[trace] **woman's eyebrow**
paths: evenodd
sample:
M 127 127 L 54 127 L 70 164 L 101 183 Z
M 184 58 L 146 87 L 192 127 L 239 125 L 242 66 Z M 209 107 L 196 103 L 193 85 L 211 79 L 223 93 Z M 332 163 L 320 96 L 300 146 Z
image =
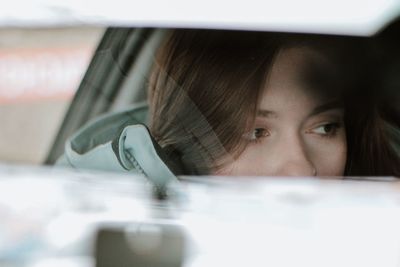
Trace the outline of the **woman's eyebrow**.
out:
M 278 117 L 277 116 L 276 112 L 268 110 L 262 109 L 261 109 L 257 111 L 257 117 L 274 118 Z
M 325 112 L 329 110 L 338 109 L 342 109 L 344 108 L 344 104 L 340 101 L 336 100 L 332 101 L 331 101 L 318 106 L 313 109 L 309 115 L 309 117 L 314 116 L 321 113 Z
M 341 101 L 335 100 L 323 104 L 316 107 L 312 110 L 308 117 L 311 117 L 329 110 L 338 109 L 343 109 L 344 107 L 343 103 Z M 257 117 L 273 118 L 277 118 L 278 116 L 276 112 L 274 111 L 263 109 L 259 109 L 257 112 Z

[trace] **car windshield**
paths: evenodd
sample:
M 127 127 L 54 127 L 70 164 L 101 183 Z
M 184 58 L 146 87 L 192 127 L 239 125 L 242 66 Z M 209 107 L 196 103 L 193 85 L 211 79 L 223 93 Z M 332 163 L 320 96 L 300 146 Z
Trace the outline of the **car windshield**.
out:
M 400 176 L 399 152 L 400 142 L 397 78 L 399 59 L 393 32 L 398 32 L 395 24 L 391 29 L 372 37 L 360 37 L 291 33 L 193 29 L 114 28 L 106 30 L 98 28 L 68 28 L 40 30 L 2 30 L 3 40 L 0 53 L 0 91 L 2 132 L 0 157 L 3 161 L 100 170 L 127 170 L 157 179 L 162 174 L 173 177 L 182 175 L 253 176 L 317 176 L 321 177 Z

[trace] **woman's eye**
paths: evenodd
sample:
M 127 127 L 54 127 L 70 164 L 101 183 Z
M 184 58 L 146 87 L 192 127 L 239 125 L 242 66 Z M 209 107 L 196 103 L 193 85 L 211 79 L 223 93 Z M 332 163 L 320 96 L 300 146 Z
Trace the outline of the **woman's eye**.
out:
M 258 141 L 262 138 L 270 135 L 269 131 L 267 129 L 263 128 L 254 128 L 250 133 L 246 134 L 246 138 L 250 141 Z
M 317 134 L 324 136 L 331 136 L 335 135 L 338 128 L 340 128 L 340 124 L 338 123 L 329 123 L 322 125 L 313 129 L 311 132 Z

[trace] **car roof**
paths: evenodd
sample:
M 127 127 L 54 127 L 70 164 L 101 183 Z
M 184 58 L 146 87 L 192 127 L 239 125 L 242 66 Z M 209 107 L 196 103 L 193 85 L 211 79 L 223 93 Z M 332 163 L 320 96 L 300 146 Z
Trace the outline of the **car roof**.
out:
M 0 8 L 0 27 L 43 27 L 66 26 L 115 26 L 150 27 L 199 28 L 250 30 L 316 33 L 361 36 L 371 36 L 378 32 L 400 15 L 400 1 L 394 0 L 336 0 L 330 1 L 308 0 L 297 1 L 287 0 L 248 0 L 244 1 L 214 0 L 191 1 L 187 0 L 171 0 L 167 1 L 159 0 L 134 1 L 116 0 L 110 1 L 88 0 L 84 1 L 72 0 L 57 1 L 49 0 L 35 0 L 29 1 L 15 0 Z

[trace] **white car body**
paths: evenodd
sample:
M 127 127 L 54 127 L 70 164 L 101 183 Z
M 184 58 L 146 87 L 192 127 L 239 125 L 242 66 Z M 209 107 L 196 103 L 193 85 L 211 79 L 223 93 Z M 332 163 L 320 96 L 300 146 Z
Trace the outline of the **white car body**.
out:
M 0 26 L 34 27 L 75 26 L 89 25 L 104 26 L 159 27 L 198 28 L 232 29 L 318 33 L 363 36 L 369 36 L 376 33 L 393 20 L 400 14 L 400 2 L 396 0 L 341 0 L 329 1 L 307 0 L 302 1 L 286 0 L 275 1 L 269 0 L 225 1 L 215 1 L 211 0 L 197 1 L 172 0 L 168 1 L 155 0 L 139 1 L 128 1 L 124 0 L 104 1 L 86 0 L 88 1 L 68 0 L 62 1 L 40 0 L 29 1 L 17 0 L 15 1 L 2 1 L 0 12 Z

